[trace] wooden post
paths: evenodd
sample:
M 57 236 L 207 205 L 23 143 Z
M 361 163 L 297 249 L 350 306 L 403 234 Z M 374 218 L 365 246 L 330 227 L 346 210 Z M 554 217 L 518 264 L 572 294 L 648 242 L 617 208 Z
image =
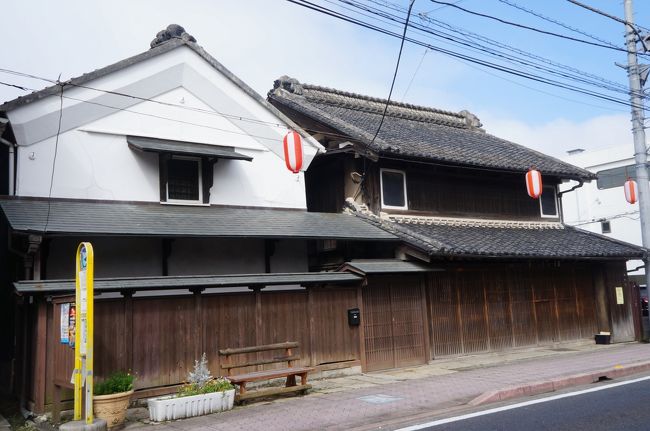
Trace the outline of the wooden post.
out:
M 47 346 L 47 304 L 44 298 L 39 298 L 37 302 L 36 343 L 35 353 L 34 378 L 34 398 L 35 404 L 34 409 L 36 413 L 43 413 L 45 408 L 46 374 Z
M 124 307 L 125 329 L 124 339 L 125 359 L 126 366 L 128 370 L 135 371 L 134 367 L 133 356 L 133 291 L 124 291 L 120 292 L 124 298 Z
M 424 328 L 424 344 L 426 359 L 425 357 L 426 362 L 433 359 L 431 348 L 430 337 L 430 333 L 429 329 L 431 321 L 427 299 L 426 284 L 426 274 L 421 277 L 420 285 L 422 306 L 423 319 L 425 320 Z
M 256 302 L 255 315 L 255 341 L 258 346 L 262 344 L 263 319 L 262 316 L 262 306 L 261 287 L 257 287 L 255 290 L 255 298 Z M 260 356 L 258 351 L 255 355 L 255 359 L 259 360 Z M 261 371 L 263 367 L 257 365 L 256 369 Z M 240 387 L 245 390 L 244 386 Z
M 196 288 L 192 290 L 194 298 L 194 317 L 195 321 L 194 326 L 194 344 L 195 358 L 200 358 L 204 350 L 204 345 L 202 325 L 203 321 L 202 316 L 202 297 L 201 292 L 205 289 L 201 288 Z
M 314 304 L 313 291 L 313 287 L 307 287 L 308 303 L 307 307 L 308 313 L 308 317 L 309 343 L 309 358 L 310 356 L 309 362 L 310 366 L 315 366 L 315 354 L 314 350 L 316 343 L 315 325 L 314 310 L 315 312 Z M 301 354 L 302 357 L 302 351 Z
M 361 321 L 359 327 L 360 358 L 362 370 L 364 373 L 367 369 L 366 355 L 365 344 L 365 328 L 364 330 L 366 316 L 363 305 L 362 287 L 357 287 L 357 306 L 360 311 Z

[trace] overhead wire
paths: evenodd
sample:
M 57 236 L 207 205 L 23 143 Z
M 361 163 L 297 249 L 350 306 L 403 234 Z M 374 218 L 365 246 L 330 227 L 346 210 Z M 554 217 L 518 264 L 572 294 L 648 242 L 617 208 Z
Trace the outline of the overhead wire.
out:
M 382 126 L 389 106 L 398 72 L 406 35 L 408 28 L 408 24 L 410 19 L 412 8 L 416 0 L 410 0 L 409 10 L 408 8 L 406 20 L 404 24 L 404 29 L 401 40 L 400 47 L 393 76 L 388 97 L 386 101 L 385 105 L 379 124 L 375 133 L 370 143 L 371 146 L 376 139 Z
M 433 3 L 452 7 L 473 15 L 497 21 L 504 24 L 523 29 L 531 31 L 572 41 L 588 45 L 630 53 L 626 48 L 618 47 L 613 47 L 606 44 L 598 43 L 587 40 L 561 34 L 529 26 L 515 22 L 506 20 L 495 16 L 470 10 L 454 4 L 436 0 L 428 0 Z
M 476 38 L 488 44 L 488 46 L 497 46 L 507 51 L 513 51 L 525 57 L 531 58 L 556 67 L 562 70 L 569 70 L 580 75 L 583 75 L 610 85 L 626 90 L 628 86 L 604 78 L 600 76 L 576 68 L 529 52 L 474 32 L 455 26 L 443 21 L 431 17 L 425 13 L 418 14 L 419 19 L 438 26 L 443 27 L 452 32 L 461 35 L 465 41 L 473 42 Z M 369 2 L 397 11 L 402 11 L 402 7 L 386 0 L 368 0 Z
M 496 51 L 490 46 L 468 41 L 459 41 L 452 36 L 427 28 L 418 27 L 417 23 L 412 25 L 422 30 L 427 33 L 445 40 L 454 42 L 481 54 L 489 54 L 499 58 L 512 64 L 517 64 L 529 67 L 535 70 L 542 70 L 555 75 L 587 84 L 597 86 L 615 92 L 623 93 L 629 95 L 628 88 L 617 83 L 609 83 L 602 79 L 598 80 L 604 83 L 603 84 L 596 82 L 588 77 L 590 76 L 583 72 L 584 77 L 571 75 L 562 69 L 556 70 L 550 68 L 542 65 L 532 63 L 529 61 Z M 350 0 L 337 0 L 340 2 L 353 5 L 358 8 L 374 13 L 394 21 L 402 22 L 394 16 L 369 8 L 358 1 Z
M 626 106 L 631 106 L 630 102 L 601 93 L 538 75 L 526 73 L 521 71 L 491 62 L 462 54 L 433 45 L 411 37 L 407 36 L 406 40 L 410 42 L 450 56 L 467 60 L 487 67 L 530 80 L 550 85 L 579 93 Z M 394 37 L 400 37 L 402 36 L 386 29 L 349 16 L 316 4 L 306 0 L 286 0 L 292 3 L 341 20 Z
M 575 27 L 552 18 L 544 15 L 531 9 L 527 8 L 509 0 L 497 0 L 500 2 L 514 8 L 522 11 L 529 14 L 537 17 L 541 19 L 559 26 L 597 41 L 608 45 L 612 47 L 621 48 L 620 46 L 601 38 Z
M 223 113 L 212 110 L 172 103 L 139 96 L 118 91 L 98 88 L 72 82 L 72 79 L 65 82 L 66 86 L 86 89 L 99 92 L 152 103 L 197 112 L 218 116 L 228 119 L 255 123 L 288 129 L 288 127 L 280 123 L 272 122 L 231 114 Z M 0 68 L 0 72 L 18 76 L 26 77 L 51 83 L 56 84 L 57 81 L 48 78 L 4 68 Z

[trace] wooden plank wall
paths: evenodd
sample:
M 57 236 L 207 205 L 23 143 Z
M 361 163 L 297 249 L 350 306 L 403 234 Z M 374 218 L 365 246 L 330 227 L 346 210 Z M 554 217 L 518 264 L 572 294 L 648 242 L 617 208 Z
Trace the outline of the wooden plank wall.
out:
M 596 330 L 595 307 L 593 283 L 589 267 L 566 265 L 559 267 L 550 265 L 533 267 L 512 264 L 477 267 L 460 270 L 451 268 L 445 272 L 429 274 L 428 279 L 429 313 L 431 321 L 432 355 L 436 357 L 504 350 L 525 346 L 544 345 L 560 342 L 592 338 Z
M 137 374 L 136 389 L 162 388 L 183 382 L 202 352 L 206 352 L 212 374 L 216 376 L 221 375 L 219 349 L 297 340 L 302 344 L 298 352 L 304 365 L 317 365 L 360 360 L 359 343 L 359 327 L 350 327 L 347 322 L 347 309 L 359 307 L 356 288 L 312 288 L 307 291 L 255 292 L 237 294 L 197 295 L 96 300 L 95 349 L 95 376 L 100 379 L 117 370 L 129 370 Z M 54 380 L 65 382 L 70 380 L 73 367 L 73 349 L 59 343 L 60 320 L 60 303 L 71 299 L 53 301 L 50 305 L 47 324 L 48 356 L 46 372 L 46 404 L 52 401 Z M 70 399 L 72 391 L 64 391 L 62 400 Z M 239 369 L 239 373 L 251 370 Z
M 363 202 L 367 203 L 370 209 L 375 212 L 381 210 L 380 169 L 385 168 L 401 170 L 406 173 L 406 181 L 408 208 L 407 213 L 448 216 L 475 216 L 530 220 L 541 220 L 539 202 L 528 197 L 524 192 L 525 184 L 522 176 L 518 174 L 482 172 L 481 179 L 477 182 L 476 171 L 458 168 L 424 165 L 402 162 L 382 160 L 378 163 L 367 163 Z M 553 184 L 556 180 L 552 178 L 545 178 L 547 186 Z

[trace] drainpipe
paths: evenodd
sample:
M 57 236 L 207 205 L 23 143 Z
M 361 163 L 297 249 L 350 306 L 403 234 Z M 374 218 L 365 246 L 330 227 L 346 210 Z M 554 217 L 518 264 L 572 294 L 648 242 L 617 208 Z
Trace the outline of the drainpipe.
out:
M 8 172 L 8 195 L 13 197 L 15 188 L 14 185 L 14 176 L 15 158 L 15 144 L 1 137 L 0 138 L 0 143 L 8 146 L 9 150 L 8 165 L 9 163 Z M 0 118 L 0 123 L 5 123 L 5 124 L 9 121 L 4 118 Z
M 571 192 L 583 186 L 584 185 L 584 181 L 580 179 L 578 179 L 578 184 L 573 187 L 573 188 L 560 192 L 558 192 L 558 198 L 562 196 L 563 194 Z

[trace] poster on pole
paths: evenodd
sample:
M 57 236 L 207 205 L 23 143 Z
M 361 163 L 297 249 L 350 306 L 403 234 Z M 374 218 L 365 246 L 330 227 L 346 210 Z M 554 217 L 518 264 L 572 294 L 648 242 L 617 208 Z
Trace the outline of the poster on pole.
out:
M 60 344 L 69 344 L 69 323 L 70 303 L 62 303 L 60 310 Z

